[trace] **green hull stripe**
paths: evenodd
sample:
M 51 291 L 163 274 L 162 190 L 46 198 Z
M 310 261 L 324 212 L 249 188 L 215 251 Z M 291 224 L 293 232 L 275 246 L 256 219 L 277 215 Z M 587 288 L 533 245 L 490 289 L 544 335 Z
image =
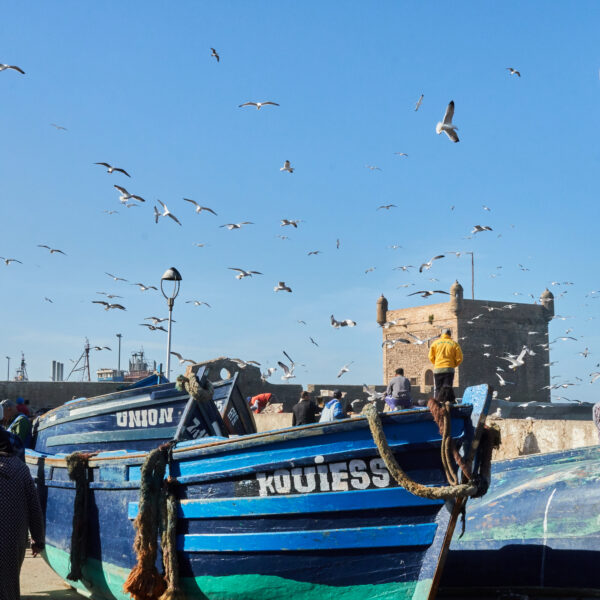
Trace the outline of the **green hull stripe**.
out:
M 277 600 L 290 596 L 297 600 L 427 600 L 432 583 L 430 579 L 418 582 L 398 583 L 389 583 L 374 585 L 334 586 L 295 581 L 276 576 L 258 575 L 232 575 L 219 577 L 205 576 L 193 578 L 183 578 L 181 583 L 188 597 L 197 600 Z M 83 567 L 84 583 L 67 581 L 82 594 L 95 600 L 132 600 L 122 590 L 123 584 L 129 574 L 129 570 L 89 558 Z M 52 569 L 65 580 L 69 569 L 69 554 L 48 544 L 43 556 Z

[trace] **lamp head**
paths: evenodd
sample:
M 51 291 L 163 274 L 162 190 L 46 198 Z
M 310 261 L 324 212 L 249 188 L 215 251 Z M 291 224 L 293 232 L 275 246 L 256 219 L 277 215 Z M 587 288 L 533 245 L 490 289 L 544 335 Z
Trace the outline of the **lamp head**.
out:
M 179 293 L 180 283 L 182 279 L 181 275 L 175 267 L 170 267 L 172 268 L 167 269 L 161 278 L 161 291 L 166 299 L 170 299 L 174 300 Z M 165 292 L 162 284 L 166 281 L 174 281 L 174 286 L 172 295 L 168 296 Z

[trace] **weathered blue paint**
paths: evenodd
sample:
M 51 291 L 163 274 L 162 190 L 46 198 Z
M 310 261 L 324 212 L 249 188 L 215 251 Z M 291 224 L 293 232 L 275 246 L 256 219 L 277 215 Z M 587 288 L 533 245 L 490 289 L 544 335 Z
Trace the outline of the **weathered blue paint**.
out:
M 566 451 L 535 455 L 494 463 L 492 482 L 487 495 L 483 498 L 469 501 L 467 505 L 467 528 L 463 539 L 453 539 L 442 583 L 443 587 L 463 587 L 467 581 L 470 585 L 499 587 L 506 586 L 600 588 L 600 446 L 595 446 Z M 468 564 L 468 578 L 463 577 Z
M 356 491 L 350 491 L 332 498 L 332 493 L 299 494 L 282 496 L 237 498 L 233 500 L 229 498 L 205 498 L 198 500 L 185 500 L 180 502 L 179 516 L 188 519 L 200 519 L 233 517 L 245 515 L 261 516 L 298 513 L 299 511 L 320 513 L 336 511 L 355 510 L 368 506 L 371 510 L 396 507 L 441 506 L 445 502 L 415 496 L 402 488 L 388 488 Z M 129 503 L 128 517 L 133 520 L 138 514 L 138 502 Z
M 446 534 L 455 510 L 452 504 L 412 498 L 392 481 L 378 454 L 363 417 L 223 440 L 219 437 L 182 443 L 174 448 L 168 473 L 178 478 L 181 513 L 176 532 L 181 545 L 178 554 L 181 580 L 205 586 L 208 599 L 273 597 L 273 582 L 279 582 L 278 593 L 293 593 L 298 600 L 316 599 L 318 589 L 329 599 L 341 591 L 349 598 L 393 597 L 402 591 L 403 598 L 426 599 L 434 592 L 437 568 L 447 544 Z M 139 496 L 139 471 L 147 453 L 130 448 L 125 451 L 102 452 L 90 460 L 91 473 L 87 552 L 90 564 L 105 565 L 120 576 L 134 565 L 132 513 Z M 381 415 L 384 429 L 400 464 L 411 477 L 425 485 L 445 485 L 440 458 L 440 435 L 428 411 L 404 411 Z M 68 477 L 64 456 L 29 451 L 27 461 L 38 486 L 46 514 L 48 545 L 59 553 L 69 552 L 74 486 Z M 467 452 L 473 436 L 472 404 L 453 408 L 453 435 Z M 101 569 L 88 572 L 93 597 L 114 599 L 115 593 L 105 586 Z M 243 581 L 250 587 L 233 591 L 222 587 Z M 490 396 L 486 386 L 485 410 Z M 228 507 L 238 507 L 227 514 Z
M 177 549 L 192 552 L 236 552 L 240 553 L 284 551 L 288 552 L 304 550 L 331 550 L 361 548 L 378 548 L 412 546 L 428 546 L 432 543 L 437 527 L 434 523 L 394 526 L 328 529 L 314 531 L 287 531 L 234 534 L 192 534 L 179 536 L 177 540 Z

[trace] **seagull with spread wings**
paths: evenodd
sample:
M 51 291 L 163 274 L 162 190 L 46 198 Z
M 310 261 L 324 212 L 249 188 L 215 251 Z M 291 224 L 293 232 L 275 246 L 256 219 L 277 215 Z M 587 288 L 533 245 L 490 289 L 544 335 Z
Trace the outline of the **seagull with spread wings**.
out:
M 38 244 L 37 246 L 41 248 L 45 248 L 45 249 L 49 250 L 50 254 L 59 253 L 65 255 L 66 255 L 66 253 L 59 249 L 49 247 L 51 246 Z
M 4 261 L 6 266 L 8 266 L 10 263 L 15 262 L 20 264 L 24 264 L 19 260 L 14 258 L 10 258 L 0 257 L 0 260 L 2 260 Z
M 237 271 L 239 272 L 236 276 L 235 275 L 236 279 L 240 280 L 246 277 L 252 277 L 252 275 L 258 274 L 262 275 L 262 273 L 260 272 L 255 271 L 251 270 L 247 271 L 240 268 L 228 268 L 228 269 Z
M 270 101 L 267 101 L 263 102 L 246 102 L 238 106 L 240 107 L 253 106 L 255 106 L 260 111 L 261 107 L 270 105 L 275 106 L 280 106 L 280 105 L 274 102 Z
M 245 221 L 246 222 L 237 223 L 233 223 L 225 224 L 220 226 L 221 228 L 225 227 L 229 230 L 240 229 L 243 225 L 252 224 L 253 224 L 253 222 L 249 222 Z
M 420 297 L 426 298 L 436 293 L 439 293 L 449 295 L 449 293 L 441 290 L 420 290 L 422 291 L 418 291 L 408 294 L 408 296 L 417 295 L 417 294 L 422 296 Z
M 302 221 L 298 219 L 294 220 L 295 219 L 281 219 L 281 226 L 288 226 L 290 225 L 297 229 L 299 223 Z
M 181 223 L 174 214 L 170 212 L 166 204 L 159 199 L 157 200 L 163 208 L 163 212 L 161 214 L 158 210 L 156 206 L 154 207 L 155 221 L 157 224 L 159 217 L 169 217 L 174 221 L 181 226 Z
M 92 303 L 94 303 L 99 304 L 104 306 L 106 311 L 113 309 L 126 310 L 126 308 L 120 304 L 112 304 L 105 301 L 92 301 Z
M 155 286 L 147 286 L 144 284 L 139 282 L 137 283 L 133 283 L 129 285 L 131 285 L 138 286 L 142 292 L 152 289 L 157 291 L 159 289 Z
M 127 171 L 125 169 L 113 166 L 106 162 L 98 162 L 94 163 L 94 164 L 103 166 L 107 168 L 107 173 L 120 172 L 124 174 L 129 177 L 131 177 Z
M 419 268 L 419 273 L 423 272 L 423 270 L 430 270 L 433 264 L 433 261 L 444 258 L 446 256 L 444 255 L 438 255 L 433 257 L 429 260 L 429 261 L 422 264 Z
M 436 126 L 436 132 L 438 135 L 444 132 L 452 142 L 459 142 L 459 138 L 456 132 L 457 128 L 452 122 L 455 107 L 453 99 L 448 105 L 442 122 L 438 122 Z
M 382 209 L 389 210 L 389 209 L 397 207 L 397 205 L 393 204 L 389 204 L 385 205 L 381 205 L 376 209 L 378 210 Z
M 190 303 L 197 307 L 200 306 L 205 305 L 210 308 L 211 308 L 211 305 L 206 302 L 197 300 L 189 300 L 184 303 Z
M 284 281 L 280 281 L 276 287 L 274 287 L 274 291 L 276 292 L 281 291 L 285 291 L 291 293 L 292 289 L 288 286 L 286 285 Z
M 210 49 L 211 51 L 211 57 L 214 57 L 218 63 L 219 61 L 220 63 L 220 56 L 216 50 L 216 49 L 211 47 Z
M 517 75 L 520 79 L 521 75 L 520 72 L 517 70 L 511 67 L 506 68 L 510 73 L 510 75 Z
M 131 194 L 123 187 L 115 184 L 113 187 L 120 193 L 119 199 L 122 204 L 126 204 L 128 200 L 136 200 L 141 202 L 145 202 L 145 199 L 138 195 Z
M 192 204 L 196 207 L 195 210 L 196 213 L 201 213 L 202 211 L 206 211 L 211 213 L 216 216 L 217 214 L 214 210 L 208 207 L 198 204 L 195 200 L 186 198 L 183 198 L 183 200 L 188 202 Z
M 160 326 L 152 325 L 144 323 L 145 324 L 139 324 L 140 326 L 144 326 L 148 328 L 150 331 L 154 331 L 158 330 L 160 331 L 167 332 L 167 331 L 164 327 Z
M 280 168 L 280 171 L 283 172 L 287 172 L 291 174 L 293 173 L 295 169 L 291 165 L 290 161 L 289 160 L 285 160 L 283 167 Z
M 417 112 L 419 109 L 422 103 L 424 96 L 424 94 L 421 94 L 416 104 L 415 108 L 415 112 Z
M 348 363 L 341 368 L 337 375 L 337 378 L 340 378 L 344 373 L 349 372 L 349 368 L 348 367 L 355 361 L 350 361 L 352 362 Z
M 474 225 L 471 234 L 474 234 L 485 231 L 493 231 L 493 229 L 489 226 Z
M 112 278 L 115 281 L 119 281 L 128 282 L 128 280 L 114 275 L 107 272 L 105 272 L 105 274 Z
M 197 361 L 196 361 L 192 359 L 183 358 L 183 357 L 180 353 L 173 351 L 169 353 L 173 355 L 179 360 L 180 364 L 185 364 L 183 363 L 188 362 L 191 364 L 196 364 Z
M 22 74 L 26 74 L 24 73 L 26 72 L 19 67 L 15 65 L 1 64 L 0 65 L 0 72 L 6 70 L 14 70 Z
M 333 314 L 330 316 L 331 326 L 337 329 L 339 328 L 349 326 L 347 327 L 352 327 L 356 326 L 356 322 L 352 320 L 348 319 L 342 320 L 343 321 L 338 321 L 335 319 Z
M 422 339 L 415 335 L 409 332 L 406 333 L 416 341 L 412 342 L 417 345 L 422 345 L 427 343 L 428 342 L 438 338 L 439 336 L 437 335 Z

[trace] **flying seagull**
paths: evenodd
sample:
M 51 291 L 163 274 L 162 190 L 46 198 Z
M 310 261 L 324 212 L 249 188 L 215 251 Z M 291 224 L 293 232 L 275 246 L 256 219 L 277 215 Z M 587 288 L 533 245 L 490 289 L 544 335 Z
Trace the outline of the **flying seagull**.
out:
M 9 70 L 14 70 L 22 74 L 26 73 L 19 67 L 15 65 L 0 64 L 0 71 Z
M 241 107 L 250 106 L 254 106 L 259 110 L 264 106 L 271 105 L 276 106 L 280 106 L 280 105 L 274 102 L 270 101 L 267 101 L 263 102 L 246 102 L 238 106 Z
M 210 308 L 211 308 L 211 305 L 206 302 L 197 300 L 189 300 L 184 303 L 191 303 L 195 305 L 193 306 L 200 306 L 205 305 Z
M 436 126 L 436 132 L 438 135 L 445 132 L 449 139 L 453 142 L 460 142 L 455 130 L 458 128 L 452 124 L 452 121 L 454 113 L 454 101 L 452 100 L 448 105 L 444 117 L 443 122 L 439 122 Z
M 377 210 L 384 209 L 389 210 L 390 208 L 397 207 L 397 205 L 393 204 L 389 204 L 385 205 L 382 205 L 377 208 Z
M 144 319 L 145 320 L 151 320 L 153 321 L 153 325 L 157 325 L 163 322 L 168 321 L 168 319 L 167 317 L 163 318 L 160 318 L 155 316 L 151 316 Z M 171 321 L 174 322 L 176 321 Z
M 424 94 L 421 94 L 416 104 L 415 108 L 415 112 L 417 112 L 419 109 L 422 103 L 424 96 Z
M 196 364 L 196 361 L 192 359 L 188 359 L 184 358 L 181 354 L 174 351 L 172 351 L 169 353 L 177 357 L 180 363 L 181 364 L 185 364 L 183 363 L 188 362 L 191 364 Z
M 277 369 L 276 367 L 269 367 L 266 372 L 261 373 L 261 379 L 264 383 Z
M 440 336 L 433 336 L 426 338 L 422 339 L 415 335 L 411 333 L 407 332 L 407 334 L 415 340 L 414 344 L 418 345 L 422 345 L 428 342 L 438 338 Z
M 474 225 L 471 234 L 474 234 L 485 231 L 493 231 L 493 229 L 489 226 Z
M 287 287 L 284 281 L 280 281 L 276 287 L 274 287 L 274 291 L 276 292 L 281 291 L 292 292 L 292 290 L 288 285 Z
M 439 293 L 449 295 L 449 293 L 441 290 L 429 290 L 425 291 L 418 291 L 408 294 L 408 296 L 416 295 L 418 294 L 422 296 L 420 297 L 426 298 L 436 293 Z
M 374 165 L 365 165 L 365 167 L 372 171 L 379 170 L 377 171 L 381 171 L 383 170 L 379 167 Z
M 129 199 L 137 200 L 141 202 L 146 202 L 142 197 L 137 195 L 131 194 L 123 187 L 115 184 L 114 187 L 121 194 L 119 199 L 121 203 L 126 203 Z
M 97 162 L 93 164 L 104 166 L 107 168 L 107 172 L 110 174 L 114 172 L 120 172 L 124 174 L 129 177 L 131 177 L 127 171 L 121 168 L 113 166 L 108 163 L 104 162 Z
M 24 264 L 19 260 L 14 258 L 10 258 L 0 257 L 0 259 L 4 261 L 7 267 L 11 262 L 16 262 L 20 264 Z
M 159 330 L 159 331 L 168 332 L 164 327 L 147 324 L 143 323 L 145 324 L 140 324 L 140 326 L 144 326 L 148 328 L 150 331 L 154 331 Z
M 221 228 L 225 227 L 229 230 L 239 229 L 240 228 L 244 225 L 249 224 L 253 224 L 253 222 L 242 222 L 240 223 L 233 223 L 225 224 L 220 226 Z
M 438 260 L 439 259 L 444 258 L 445 255 L 439 255 L 433 257 L 427 262 L 422 264 L 419 268 L 419 272 L 421 273 L 425 268 L 425 270 L 429 270 L 432 266 L 434 260 Z
M 290 173 L 290 174 L 294 172 L 294 167 L 292 167 L 290 162 L 289 160 L 285 160 L 283 167 L 280 168 L 280 171 L 286 171 Z
M 315 250 L 317 251 L 312 251 L 308 252 L 307 256 L 308 255 L 309 256 L 313 255 L 317 255 L 321 253 L 321 251 L 319 250 Z
M 521 75 L 519 71 L 513 68 L 509 67 L 505 69 L 510 72 L 510 75 L 516 75 L 519 77 L 521 77 Z
M 408 154 L 403 152 L 394 152 L 394 154 L 402 157 L 408 157 Z
M 121 281 L 128 282 L 128 280 L 114 275 L 107 272 L 105 272 L 109 277 L 113 278 L 114 281 Z
M 141 291 L 146 291 L 150 289 L 156 290 L 157 292 L 157 287 L 155 286 L 147 286 L 142 283 L 138 283 L 140 282 L 136 283 L 129 284 L 131 285 L 138 286 L 139 287 Z
M 510 369 L 515 370 L 520 366 L 524 366 L 524 358 L 528 351 L 528 348 L 524 345 L 519 355 L 516 357 L 509 355 L 505 357 L 499 357 L 500 359 L 508 361 L 510 363 L 508 366 Z
M 53 303 L 53 300 L 47 297 L 44 297 L 44 300 L 50 303 Z
M 408 344 L 412 343 L 408 340 L 404 338 L 394 338 L 392 339 L 387 339 L 382 343 L 382 347 L 391 348 L 392 348 L 398 343 Z
M 62 131 L 67 131 L 67 128 L 54 123 L 49 124 L 59 131 L 64 130 Z
M 330 317 L 332 327 L 337 328 L 345 327 L 347 326 L 352 327 L 356 326 L 356 322 L 352 320 L 348 319 L 342 320 L 343 321 L 338 321 L 335 319 L 333 313 Z
M 289 367 L 284 363 L 280 361 L 276 362 L 280 368 L 284 371 L 284 375 L 280 378 L 283 380 L 287 380 L 290 379 L 295 378 L 294 371 L 294 365 L 291 366 L 291 368 Z
M 38 244 L 38 247 L 44 248 L 49 250 L 50 254 L 56 253 L 60 253 L 64 255 L 66 255 L 66 253 L 59 249 L 52 248 L 47 245 L 42 245 Z
M 208 207 L 202 206 L 200 205 L 194 200 L 186 198 L 183 198 L 183 200 L 193 204 L 196 208 L 195 207 L 195 212 L 198 213 L 202 212 L 203 210 L 211 213 L 216 216 L 217 214 L 214 210 Z
M 213 57 L 218 61 L 216 62 L 220 62 L 220 57 L 216 49 L 211 47 L 210 49 L 211 51 L 211 57 Z
M 238 268 L 228 268 L 228 269 L 237 271 L 239 272 L 235 277 L 240 280 L 245 277 L 250 277 L 254 274 L 258 274 L 262 275 L 262 273 L 261 272 L 253 271 L 252 270 L 248 271 Z
M 312 344 L 318 347 L 319 347 L 319 344 L 310 336 L 309 335 L 309 339 Z
M 170 212 L 166 204 L 161 201 L 162 200 L 157 199 L 157 202 L 159 202 L 163 208 L 162 215 L 155 206 L 154 209 L 155 213 L 155 222 L 158 223 L 158 217 L 170 217 L 174 221 L 181 226 L 182 225 L 175 215 Z
M 337 378 L 340 378 L 344 373 L 349 372 L 349 368 L 348 367 L 355 361 L 350 361 L 352 362 L 348 363 L 341 368 L 337 375 Z
M 92 303 L 100 304 L 104 306 L 106 311 L 113 309 L 126 310 L 126 308 L 120 304 L 112 304 L 105 301 L 92 301 Z
M 298 223 L 302 221 L 298 219 L 295 220 L 291 219 L 281 219 L 281 226 L 285 226 L 290 225 L 296 228 L 298 227 Z

